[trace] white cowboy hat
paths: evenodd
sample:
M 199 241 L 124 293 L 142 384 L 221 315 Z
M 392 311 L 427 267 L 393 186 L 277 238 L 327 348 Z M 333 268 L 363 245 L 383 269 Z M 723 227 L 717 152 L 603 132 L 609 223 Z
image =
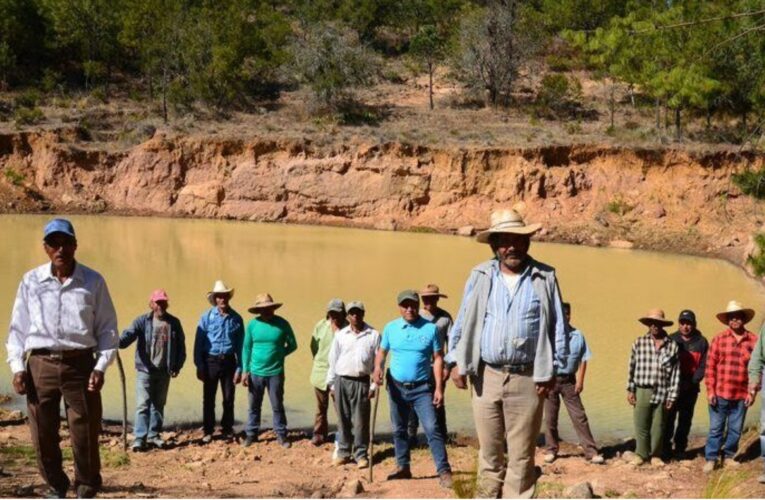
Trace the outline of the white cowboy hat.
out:
M 520 214 L 516 211 L 512 209 L 500 209 L 492 213 L 490 219 L 490 228 L 481 232 L 476 236 L 476 240 L 481 243 L 488 243 L 490 234 L 501 233 L 507 233 L 523 235 L 532 235 L 541 229 L 542 224 L 526 224 Z
M 728 316 L 732 313 L 738 312 L 743 313 L 745 317 L 743 323 L 745 324 L 751 321 L 755 314 L 754 310 L 748 308 L 744 308 L 738 301 L 732 300 L 727 304 L 726 310 L 716 315 L 717 319 L 727 326 L 728 322 Z
M 647 326 L 653 323 L 662 326 L 669 326 L 673 324 L 673 321 L 666 319 L 664 311 L 661 309 L 652 309 L 643 317 L 639 318 L 639 322 Z
M 234 293 L 234 289 L 228 287 L 224 284 L 222 280 L 217 280 L 214 285 L 212 290 L 207 293 L 207 300 L 213 305 L 215 305 L 214 295 L 218 294 L 229 294 L 230 298 L 233 298 Z
M 251 314 L 257 314 L 260 310 L 273 307 L 275 309 L 277 309 L 283 305 L 282 303 L 276 303 L 273 299 L 270 294 L 266 293 L 256 295 L 254 305 L 247 309 Z

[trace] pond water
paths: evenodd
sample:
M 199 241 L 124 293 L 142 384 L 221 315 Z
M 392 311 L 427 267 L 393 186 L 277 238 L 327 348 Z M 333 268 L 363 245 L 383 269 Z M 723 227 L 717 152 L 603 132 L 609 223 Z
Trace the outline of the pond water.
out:
M 395 298 L 399 290 L 436 282 L 448 296 L 439 305 L 456 315 L 465 281 L 472 266 L 490 257 L 489 248 L 470 239 L 451 236 L 228 221 L 90 216 L 72 216 L 79 240 L 78 260 L 104 274 L 118 312 L 120 328 L 125 328 L 136 316 L 146 311 L 149 291 L 162 286 L 170 295 L 170 311 L 181 319 L 187 334 L 187 348 L 191 353 L 196 323 L 207 306 L 206 293 L 219 278 L 237 290 L 231 304 L 248 321 L 252 316 L 246 311 L 257 293 L 267 292 L 284 305 L 278 312 L 292 324 L 298 340 L 298 351 L 287 358 L 285 401 L 290 428 L 309 427 L 313 421 L 314 395 L 308 380 L 311 364 L 309 343 L 313 325 L 324 316 L 324 308 L 331 297 L 365 301 L 368 322 L 380 330 L 398 314 Z M 593 352 L 582 397 L 597 440 L 614 439 L 632 434 L 632 412 L 625 399 L 628 355 L 632 341 L 646 330 L 636 320 L 652 307 L 662 307 L 673 320 L 684 307 L 696 311 L 700 328 L 709 339 L 724 327 L 714 317 L 733 298 L 759 311 L 749 328 L 758 332 L 762 319 L 759 309 L 765 295 L 762 288 L 732 264 L 717 260 L 669 254 L 552 244 L 532 243 L 531 255 L 557 268 L 563 297 L 573 305 L 572 323 L 583 331 Z M 47 261 L 41 245 L 42 226 L 51 216 L 0 216 L 0 247 L 5 263 L 0 269 L 0 321 L 8 324 L 18 282 L 24 272 Z M 171 383 L 166 413 L 167 422 L 200 422 L 202 389 L 190 358 L 180 376 Z M 468 393 L 450 385 L 446 394 L 449 429 L 470 432 L 473 426 Z M 115 365 L 107 371 L 103 406 L 106 418 L 121 419 L 121 390 Z M 133 346 L 122 352 L 127 374 L 129 417 L 132 422 L 134 406 Z M 709 422 L 704 397 L 700 397 L 694 429 L 704 432 Z M 246 419 L 247 396 L 244 387 L 237 390 L 236 417 L 238 424 Z M 0 367 L 0 393 L 11 393 L 9 366 L 4 362 Z M 377 429 L 390 430 L 387 401 L 381 399 Z M 560 416 L 563 438 L 574 437 L 567 415 Z M 264 401 L 263 428 L 271 426 L 270 406 Z M 749 411 L 752 420 L 759 412 Z

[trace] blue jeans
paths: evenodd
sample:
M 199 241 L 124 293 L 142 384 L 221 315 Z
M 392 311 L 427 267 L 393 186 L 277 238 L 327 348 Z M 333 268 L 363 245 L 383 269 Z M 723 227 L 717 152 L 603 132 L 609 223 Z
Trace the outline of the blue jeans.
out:
M 451 470 L 445 445 L 445 439 L 437 425 L 436 413 L 433 403 L 433 389 L 429 383 L 425 383 L 409 388 L 395 381 L 392 377 L 388 376 L 388 390 L 396 460 L 398 467 L 410 467 L 410 450 L 407 430 L 410 412 L 415 411 L 426 435 L 429 447 L 438 473 L 446 472 Z
M 249 375 L 248 396 L 249 403 L 248 420 L 245 430 L 248 436 L 257 436 L 260 427 L 262 403 L 266 389 L 268 392 L 273 414 L 273 428 L 278 437 L 282 439 L 286 438 L 287 430 L 287 421 L 286 414 L 283 402 L 284 398 L 284 387 L 285 375 L 283 373 L 278 375 L 262 377 L 253 374 Z
M 170 380 L 170 375 L 166 373 L 146 373 L 138 370 L 136 377 L 136 413 L 133 432 L 136 440 L 145 440 L 148 433 L 148 439 L 158 438 L 163 426 L 163 420 L 164 408 L 167 398 Z
M 744 400 L 729 400 L 718 397 L 716 406 L 709 406 L 710 428 L 705 449 L 705 457 L 707 461 L 713 461 L 717 459 L 722 448 L 725 458 L 733 458 L 737 452 L 740 438 L 743 428 L 746 412 Z M 727 423 L 727 434 L 723 445 L 723 436 Z

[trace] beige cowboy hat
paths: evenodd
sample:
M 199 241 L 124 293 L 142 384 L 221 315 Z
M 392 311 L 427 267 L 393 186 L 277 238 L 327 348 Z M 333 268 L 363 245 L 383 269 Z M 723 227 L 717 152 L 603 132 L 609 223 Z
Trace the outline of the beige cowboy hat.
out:
M 728 316 L 732 313 L 740 312 L 744 314 L 744 319 L 743 323 L 745 324 L 751 321 L 755 314 L 754 309 L 744 308 L 738 301 L 732 300 L 727 304 L 726 310 L 717 314 L 716 316 L 719 321 L 726 325 L 728 324 Z
M 274 301 L 271 295 L 267 293 L 264 293 L 256 295 L 254 305 L 248 308 L 249 313 L 257 314 L 260 310 L 264 309 L 269 308 L 277 309 L 283 305 L 282 303 L 278 303 Z
M 661 309 L 652 309 L 643 317 L 639 318 L 639 322 L 649 327 L 652 323 L 661 326 L 671 326 L 673 323 L 673 321 L 666 319 L 664 311 Z
M 516 211 L 512 209 L 502 209 L 492 212 L 490 219 L 490 228 L 481 232 L 476 236 L 476 240 L 481 243 L 488 243 L 491 234 L 500 233 L 506 233 L 524 235 L 532 235 L 541 229 L 542 224 L 526 224 L 520 214 Z
M 442 298 L 448 298 L 447 295 L 441 293 L 438 286 L 434 284 L 429 284 L 419 291 L 420 298 L 421 297 L 436 296 Z
M 214 295 L 218 294 L 229 294 L 230 298 L 233 298 L 234 294 L 234 288 L 230 288 L 226 286 L 222 280 L 217 280 L 214 285 L 212 290 L 207 293 L 207 300 L 213 305 L 215 305 Z

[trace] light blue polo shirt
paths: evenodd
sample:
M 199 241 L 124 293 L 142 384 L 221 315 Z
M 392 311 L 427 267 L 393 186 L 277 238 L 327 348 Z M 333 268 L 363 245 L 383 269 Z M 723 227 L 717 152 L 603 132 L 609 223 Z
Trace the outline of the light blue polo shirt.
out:
M 402 318 L 391 321 L 385 326 L 382 337 L 381 348 L 392 353 L 392 359 L 390 365 L 390 374 L 395 380 L 405 383 L 421 382 L 430 379 L 432 370 L 431 362 L 433 354 L 441 349 L 435 324 L 420 317 L 415 322 L 409 323 Z
M 583 335 L 578 329 L 573 329 L 568 332 L 568 354 L 565 359 L 565 366 L 556 368 L 556 374 L 561 375 L 575 375 L 582 361 L 590 361 L 592 354 Z

